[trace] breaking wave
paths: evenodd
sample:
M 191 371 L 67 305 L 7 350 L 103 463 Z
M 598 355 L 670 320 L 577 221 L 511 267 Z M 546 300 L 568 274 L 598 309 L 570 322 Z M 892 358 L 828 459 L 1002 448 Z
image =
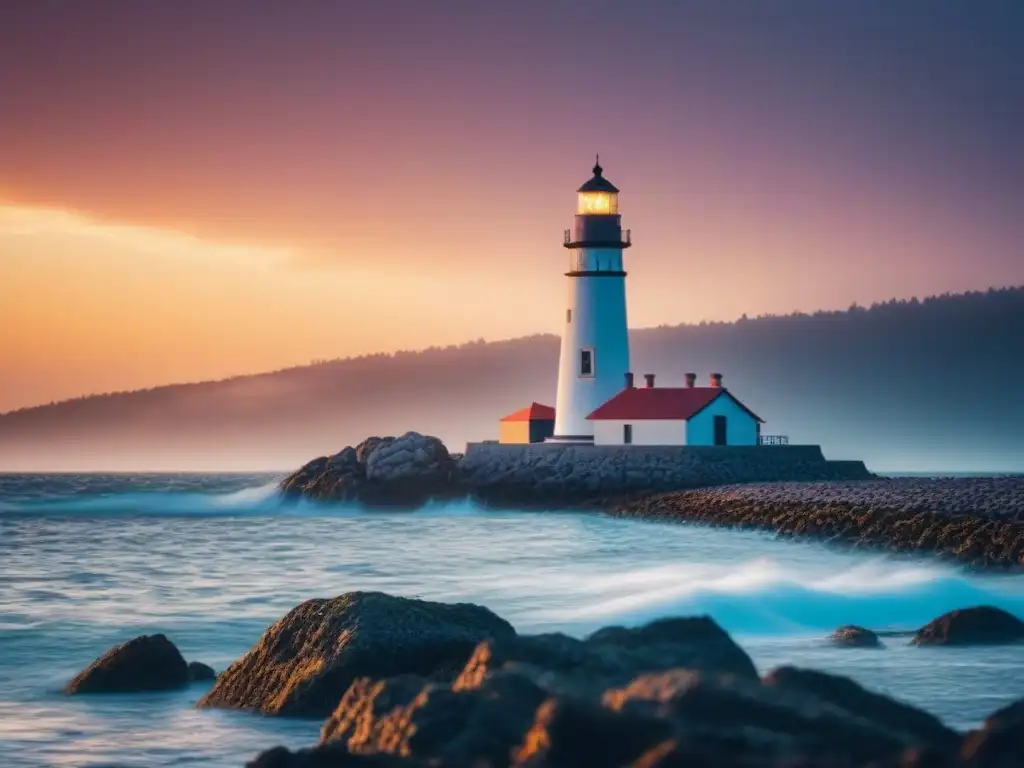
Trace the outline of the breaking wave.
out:
M 69 482 L 57 491 L 46 494 L 9 493 L 6 498 L 0 497 L 0 514 L 122 515 L 191 515 L 204 516 L 254 514 L 292 514 L 304 512 L 315 505 L 284 500 L 277 491 L 277 479 L 235 489 L 203 488 L 201 481 L 183 484 L 171 490 L 159 487 L 147 488 L 144 483 L 126 481 L 123 487 L 93 488 L 86 478 L 77 487 Z
M 907 630 L 921 626 L 942 613 L 967 606 L 989 604 L 1024 616 L 1024 588 L 1015 577 L 972 575 L 949 565 L 930 563 L 900 563 L 880 556 L 857 564 L 837 563 L 834 572 L 786 564 L 777 560 L 759 558 L 732 565 L 673 565 L 619 574 L 592 582 L 596 595 L 563 618 L 582 625 L 600 626 L 610 622 L 636 624 L 664 616 L 709 614 L 730 632 L 764 635 L 784 635 L 828 632 L 843 624 L 859 624 L 877 630 Z

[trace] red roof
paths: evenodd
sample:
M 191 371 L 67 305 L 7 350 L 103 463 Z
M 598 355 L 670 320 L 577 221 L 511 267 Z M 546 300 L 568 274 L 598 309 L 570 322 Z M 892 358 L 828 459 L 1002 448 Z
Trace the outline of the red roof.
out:
M 529 406 L 499 419 L 502 422 L 537 421 L 553 421 L 555 418 L 555 408 L 534 402 Z
M 763 421 L 724 388 L 710 387 L 676 388 L 666 387 L 627 388 L 599 407 L 588 416 L 588 420 L 689 420 L 720 396 L 727 396 L 759 422 Z

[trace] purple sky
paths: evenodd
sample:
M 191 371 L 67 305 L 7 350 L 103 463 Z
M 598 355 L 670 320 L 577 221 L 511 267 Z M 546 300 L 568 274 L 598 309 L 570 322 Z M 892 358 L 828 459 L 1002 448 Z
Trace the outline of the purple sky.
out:
M 176 0 L 172 2 L 20 0 L 0 4 L 0 250 L 10 252 L 6 322 L 41 331 L 0 352 L 17 363 L 19 382 L 0 394 L 0 409 L 53 396 L 242 372 L 353 353 L 556 330 L 563 300 L 561 231 L 572 223 L 573 195 L 600 150 L 607 176 L 622 189 L 621 208 L 636 245 L 628 254 L 631 325 L 638 326 L 804 309 L 1024 282 L 1024 4 L 1011 1 L 732 2 L 585 2 Z M 205 266 L 190 268 L 191 283 L 217 289 L 218 303 L 206 303 L 181 279 L 131 277 L 133 301 L 110 299 L 129 292 L 111 261 L 132 250 L 115 230 L 101 245 L 82 232 L 97 223 L 194 237 Z M 217 271 L 215 251 L 224 243 L 288 253 L 269 289 L 246 266 Z M 3 208 L 76 213 L 56 241 L 3 222 Z M 82 307 L 108 306 L 112 317 L 61 325 L 69 297 L 50 290 L 55 273 L 73 282 Z M 84 344 L 91 350 L 80 366 L 56 370 L 46 361 Z M 156 326 L 181 328 L 147 352 Z M 162 301 L 173 308 L 157 319 L 149 308 Z M 139 341 L 118 335 L 125 326 L 141 329 Z M 49 263 L 58 248 L 69 263 Z

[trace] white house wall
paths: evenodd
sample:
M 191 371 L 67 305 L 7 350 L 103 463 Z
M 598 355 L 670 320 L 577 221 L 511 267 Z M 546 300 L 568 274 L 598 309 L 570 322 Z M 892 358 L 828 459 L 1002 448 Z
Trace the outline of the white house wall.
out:
M 714 445 L 714 417 L 719 414 L 727 417 L 726 437 L 728 445 L 758 445 L 758 432 L 757 421 L 728 396 L 720 396 L 687 422 L 687 445 Z
M 638 420 L 632 421 L 620 420 L 593 420 L 596 445 L 623 445 L 624 424 L 632 424 L 632 444 L 647 446 L 672 445 L 687 445 L 687 423 L 681 420 Z

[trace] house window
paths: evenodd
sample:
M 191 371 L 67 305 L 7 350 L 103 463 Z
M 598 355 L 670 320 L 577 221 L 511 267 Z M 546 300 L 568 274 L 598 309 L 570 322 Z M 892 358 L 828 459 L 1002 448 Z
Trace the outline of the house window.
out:
M 580 371 L 579 375 L 582 377 L 594 377 L 594 350 L 591 348 L 585 348 L 580 350 Z
M 566 321 L 567 323 L 571 323 L 572 319 L 572 312 L 571 308 L 570 308 L 566 310 Z
M 633 425 L 629 424 L 623 424 L 623 443 L 628 445 L 633 443 Z

